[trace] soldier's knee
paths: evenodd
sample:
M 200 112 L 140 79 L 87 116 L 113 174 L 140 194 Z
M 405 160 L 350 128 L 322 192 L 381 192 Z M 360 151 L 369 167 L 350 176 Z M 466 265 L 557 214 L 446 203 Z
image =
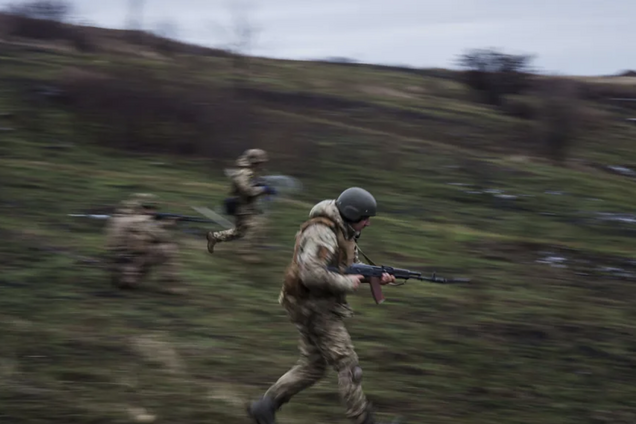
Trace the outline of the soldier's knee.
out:
M 363 372 L 361 367 L 357 364 L 353 364 L 348 366 L 341 369 L 338 373 L 340 379 L 350 382 L 355 385 L 360 385 L 362 381 Z

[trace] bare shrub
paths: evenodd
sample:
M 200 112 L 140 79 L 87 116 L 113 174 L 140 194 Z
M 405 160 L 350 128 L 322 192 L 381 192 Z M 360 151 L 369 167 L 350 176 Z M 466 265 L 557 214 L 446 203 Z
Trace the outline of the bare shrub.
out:
M 5 11 L 11 15 L 34 19 L 47 20 L 57 22 L 64 22 L 69 16 L 72 9 L 71 5 L 68 1 L 60 0 L 36 0 L 31 2 L 10 4 Z
M 535 119 L 537 117 L 538 109 L 537 99 L 529 96 L 511 96 L 506 99 L 503 105 L 503 110 L 507 115 L 522 119 L 529 120 Z
M 533 56 L 505 54 L 493 49 L 475 49 L 461 55 L 458 61 L 460 66 L 465 69 L 464 80 L 468 87 L 479 94 L 481 98 L 488 103 L 497 106 L 501 105 L 505 95 L 522 93 L 531 86 L 531 72 L 530 63 Z
M 310 127 L 283 115 L 265 114 L 257 108 L 257 102 L 246 94 L 234 91 L 231 87 L 219 88 L 190 80 L 181 73 L 163 70 L 157 76 L 145 68 L 120 65 L 109 70 L 99 71 L 74 68 L 68 70 L 59 83 L 65 94 L 63 101 L 76 116 L 81 135 L 103 146 L 134 152 L 179 155 L 210 158 L 212 167 L 231 164 L 245 149 L 254 147 L 265 148 L 275 159 L 271 164 L 287 172 L 306 172 L 320 146 L 312 135 L 320 128 Z
M 18 37 L 41 39 L 66 39 L 68 31 L 64 24 L 71 10 L 70 2 L 55 0 L 51 1 L 41 0 L 31 2 L 10 4 L 5 11 L 9 16 L 8 23 L 8 35 Z
M 577 83 L 569 80 L 556 78 L 542 82 L 540 90 L 542 105 L 539 117 L 541 122 L 541 133 L 544 150 L 547 156 L 558 163 L 564 163 L 578 135 L 577 123 L 580 119 L 581 108 Z
M 120 66 L 101 74 L 85 71 L 71 71 L 64 76 L 60 83 L 66 95 L 66 104 L 79 116 L 79 121 L 87 123 L 82 127 L 98 142 L 107 146 L 141 152 L 151 152 L 203 156 L 222 159 L 235 154 L 245 127 L 243 120 L 250 107 L 223 89 L 215 89 L 174 76 L 166 78 L 151 74 L 148 70 L 130 66 Z
M 10 5 L 6 8 L 6 14 L 4 18 L 5 34 L 9 36 L 53 41 L 60 40 L 67 40 L 80 52 L 96 52 L 96 46 L 84 28 L 66 24 L 72 10 L 71 3 L 61 0 L 37 0 L 22 4 L 18 3 Z

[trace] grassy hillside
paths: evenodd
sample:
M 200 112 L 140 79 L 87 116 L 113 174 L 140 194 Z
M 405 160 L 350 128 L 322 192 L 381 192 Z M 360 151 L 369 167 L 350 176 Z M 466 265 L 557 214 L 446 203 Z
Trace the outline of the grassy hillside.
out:
M 117 423 L 144 422 L 139 407 L 156 416 L 156 423 L 244 423 L 243 403 L 261 393 L 296 360 L 296 335 L 277 303 L 282 272 L 290 257 L 294 234 L 313 204 L 352 185 L 363 185 L 377 196 L 381 211 L 361 240 L 362 249 L 378 262 L 417 270 L 473 277 L 469 286 L 444 286 L 415 282 L 386 290 L 387 302 L 377 307 L 365 288 L 350 299 L 358 315 L 349 324 L 365 373 L 364 388 L 382 414 L 401 414 L 411 423 L 632 423 L 636 417 L 633 403 L 636 362 L 634 224 L 634 179 L 606 167 L 636 165 L 635 128 L 624 121 L 625 111 L 602 99 L 581 101 L 599 125 L 580 134 L 566 164 L 557 166 L 539 154 L 528 129 L 532 123 L 474 102 L 455 74 L 444 72 L 417 72 L 254 59 L 247 82 L 236 86 L 229 58 L 182 54 L 175 58 L 122 55 L 114 52 L 78 53 L 2 43 L 0 73 L 0 230 L 3 237 L 0 259 L 0 417 L 10 423 Z M 245 264 L 234 254 L 235 244 L 221 245 L 213 257 L 205 252 L 204 227 L 182 225 L 176 234 L 189 293 L 181 298 L 164 295 L 151 280 L 138 292 L 113 291 L 101 266 L 102 222 L 67 217 L 67 213 L 106 212 L 129 193 L 141 191 L 159 194 L 170 211 L 194 214 L 189 205 L 219 206 L 227 190 L 221 169 L 247 146 L 266 147 L 273 157 L 269 172 L 295 175 L 306 185 L 302 194 L 274 202 L 270 216 L 271 249 L 264 250 L 262 264 Z M 279 423 L 344 423 L 333 372 L 327 379 L 299 396 L 281 412 Z

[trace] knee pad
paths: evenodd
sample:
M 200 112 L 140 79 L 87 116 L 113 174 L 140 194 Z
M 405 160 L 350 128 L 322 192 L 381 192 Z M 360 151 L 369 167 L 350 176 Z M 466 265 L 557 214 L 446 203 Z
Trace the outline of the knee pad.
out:
M 362 369 L 359 365 L 355 364 L 353 365 L 347 366 L 340 369 L 338 376 L 339 380 L 349 381 L 356 385 L 360 385 L 362 378 Z
M 362 369 L 360 366 L 356 365 L 357 366 L 352 367 L 351 372 L 352 380 L 354 384 L 360 384 L 362 379 Z

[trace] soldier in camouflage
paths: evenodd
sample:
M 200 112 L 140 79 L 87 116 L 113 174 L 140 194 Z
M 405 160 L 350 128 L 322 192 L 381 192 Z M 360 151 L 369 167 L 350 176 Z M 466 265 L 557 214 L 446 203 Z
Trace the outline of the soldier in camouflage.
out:
M 265 224 L 261 216 L 262 212 L 258 208 L 256 202 L 259 196 L 276 194 L 274 188 L 258 184 L 257 177 L 260 170 L 260 166 L 268 161 L 267 153 L 260 149 L 248 149 L 236 161 L 237 169 L 230 171 L 231 184 L 231 199 L 234 211 L 229 212 L 235 216 L 235 227 L 224 231 L 207 233 L 207 248 L 210 254 L 214 252 L 214 246 L 220 242 L 226 242 L 244 238 L 254 247 L 260 235 Z
M 350 337 L 343 321 L 354 314 L 345 296 L 356 290 L 363 279 L 362 275 L 346 275 L 329 271 L 326 267 L 337 267 L 343 270 L 355 262 L 359 262 L 356 240 L 362 229 L 370 224 L 370 218 L 376 214 L 376 202 L 373 196 L 365 190 L 355 187 L 346 190 L 335 200 L 325 200 L 315 205 L 309 215 L 309 220 L 303 224 L 297 234 L 293 257 L 285 275 L 279 301 L 300 333 L 299 349 L 300 357 L 298 363 L 268 389 L 264 396 L 249 406 L 248 413 L 256 424 L 274 424 L 276 411 L 298 393 L 314 384 L 324 376 L 328 366 L 338 372 L 338 383 L 341 397 L 346 408 L 346 416 L 357 424 L 376 424 L 371 408 L 361 388 L 362 371 Z M 386 273 L 382 279 L 382 284 L 388 284 L 396 279 Z
M 167 228 L 174 225 L 175 221 L 171 219 L 158 221 L 153 216 L 157 208 L 157 197 L 151 194 L 139 193 L 124 201 L 108 221 L 106 228 L 106 248 L 108 252 L 110 269 L 113 284 L 120 288 L 133 288 L 139 285 L 141 281 L 153 267 L 158 267 L 159 278 L 166 291 L 177 294 L 185 291 L 180 287 L 179 266 L 177 261 L 178 251 L 178 246 L 172 241 Z

